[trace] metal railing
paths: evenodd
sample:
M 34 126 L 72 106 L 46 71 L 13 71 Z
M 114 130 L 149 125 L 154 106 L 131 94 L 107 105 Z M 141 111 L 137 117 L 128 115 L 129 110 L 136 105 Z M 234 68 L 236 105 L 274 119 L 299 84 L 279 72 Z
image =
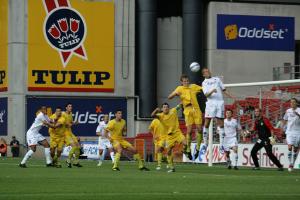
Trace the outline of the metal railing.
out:
M 295 79 L 299 79 L 300 77 L 300 65 L 287 65 L 289 66 L 285 66 L 275 67 L 273 69 L 273 79 L 274 81 L 278 80 Z

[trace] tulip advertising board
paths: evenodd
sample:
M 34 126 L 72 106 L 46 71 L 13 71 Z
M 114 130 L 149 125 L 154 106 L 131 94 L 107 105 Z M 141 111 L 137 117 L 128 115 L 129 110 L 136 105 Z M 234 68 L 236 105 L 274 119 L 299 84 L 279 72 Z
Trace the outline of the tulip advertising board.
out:
M 114 92 L 114 2 L 87 1 L 77 0 L 28 0 L 28 20 L 29 24 L 28 45 L 28 91 L 52 91 L 75 92 Z

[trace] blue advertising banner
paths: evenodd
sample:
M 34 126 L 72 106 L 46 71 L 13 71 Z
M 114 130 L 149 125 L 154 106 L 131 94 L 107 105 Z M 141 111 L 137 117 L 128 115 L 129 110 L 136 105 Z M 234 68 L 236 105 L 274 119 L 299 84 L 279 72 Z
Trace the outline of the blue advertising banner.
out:
M 123 111 L 123 117 L 126 121 L 127 117 L 127 102 L 125 98 L 118 99 L 110 98 L 64 98 L 42 97 L 27 97 L 27 129 L 29 129 L 34 120 L 37 113 L 41 106 L 47 106 L 47 113 L 50 117 L 50 115 L 55 112 L 55 107 L 61 107 L 64 111 L 66 103 L 72 103 L 73 107 L 73 120 L 78 122 L 78 124 L 72 127 L 73 133 L 78 136 L 96 136 L 96 129 L 98 124 L 102 118 L 104 114 L 109 114 L 110 119 L 114 118 L 114 112 L 119 109 Z M 44 136 L 48 136 L 48 128 L 44 128 L 40 131 Z
M 233 15 L 217 14 L 217 49 L 230 49 L 253 50 L 282 51 L 294 51 L 295 45 L 295 41 L 294 37 L 295 33 L 295 21 L 294 17 L 285 17 L 263 16 L 234 15 Z
M 6 98 L 0 98 L 0 135 L 5 136 L 7 136 L 8 132 L 7 134 L 7 124 L 8 116 L 7 118 L 8 111 L 7 113 L 8 107 L 8 99 Z

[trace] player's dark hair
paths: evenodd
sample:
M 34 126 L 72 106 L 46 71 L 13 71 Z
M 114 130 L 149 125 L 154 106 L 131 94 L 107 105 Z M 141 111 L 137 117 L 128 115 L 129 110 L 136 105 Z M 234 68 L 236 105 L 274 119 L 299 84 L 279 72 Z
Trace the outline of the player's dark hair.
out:
M 67 107 L 70 105 L 71 105 L 73 104 L 69 102 L 64 106 Z
M 232 109 L 228 109 L 225 111 L 230 111 L 233 115 L 233 110 Z
M 63 109 L 59 106 L 55 108 L 58 109 L 62 110 Z
M 262 112 L 262 109 L 257 107 L 253 110 L 259 110 L 259 112 Z
M 189 79 L 189 78 L 186 74 L 182 74 L 180 78 L 180 82 L 181 81 L 184 79 Z
M 117 109 L 117 111 L 116 109 L 114 113 L 116 114 L 117 112 L 121 112 L 122 114 L 122 110 L 121 109 Z
M 169 104 L 166 102 L 165 101 L 162 105 L 162 107 L 165 105 L 169 107 Z
M 296 101 L 297 105 L 299 102 L 296 98 L 291 98 L 290 101 L 292 100 Z

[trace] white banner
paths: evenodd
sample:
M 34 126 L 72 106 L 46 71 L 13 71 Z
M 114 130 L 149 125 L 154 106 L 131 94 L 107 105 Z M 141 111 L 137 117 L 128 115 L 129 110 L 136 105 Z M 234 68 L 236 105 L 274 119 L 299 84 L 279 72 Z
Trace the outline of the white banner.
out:
M 81 142 L 81 146 L 83 149 L 84 154 L 83 155 L 87 156 L 88 159 L 98 159 L 99 155 L 98 142 L 94 141 L 88 142 L 90 141 L 84 141 L 86 142 Z M 63 151 L 62 156 L 68 156 L 71 149 L 71 146 L 67 146 L 69 147 L 64 147 Z
M 254 165 L 251 156 L 251 151 L 254 144 L 239 144 L 238 147 L 238 166 L 244 166 L 253 167 Z M 285 168 L 287 168 L 289 164 L 287 155 L 288 153 L 288 149 L 286 144 L 276 144 L 278 145 L 273 145 L 273 152 L 274 154 L 284 167 Z M 208 151 L 205 151 L 204 145 L 202 143 L 201 145 L 199 155 L 196 159 L 194 158 L 193 157 L 193 161 L 189 160 L 184 154 L 183 156 L 183 162 L 206 163 L 208 163 Z M 260 166 L 263 167 L 272 168 L 276 168 L 276 165 L 274 165 L 267 155 L 264 148 L 262 148 L 257 154 L 259 161 Z M 225 154 L 221 154 L 219 151 L 219 144 L 214 144 L 213 147 L 213 163 L 219 163 L 226 162 Z M 295 163 L 294 168 L 299 169 L 300 167 L 300 154 L 299 154 Z M 193 156 L 196 148 L 196 143 L 192 143 L 191 146 L 191 150 Z

